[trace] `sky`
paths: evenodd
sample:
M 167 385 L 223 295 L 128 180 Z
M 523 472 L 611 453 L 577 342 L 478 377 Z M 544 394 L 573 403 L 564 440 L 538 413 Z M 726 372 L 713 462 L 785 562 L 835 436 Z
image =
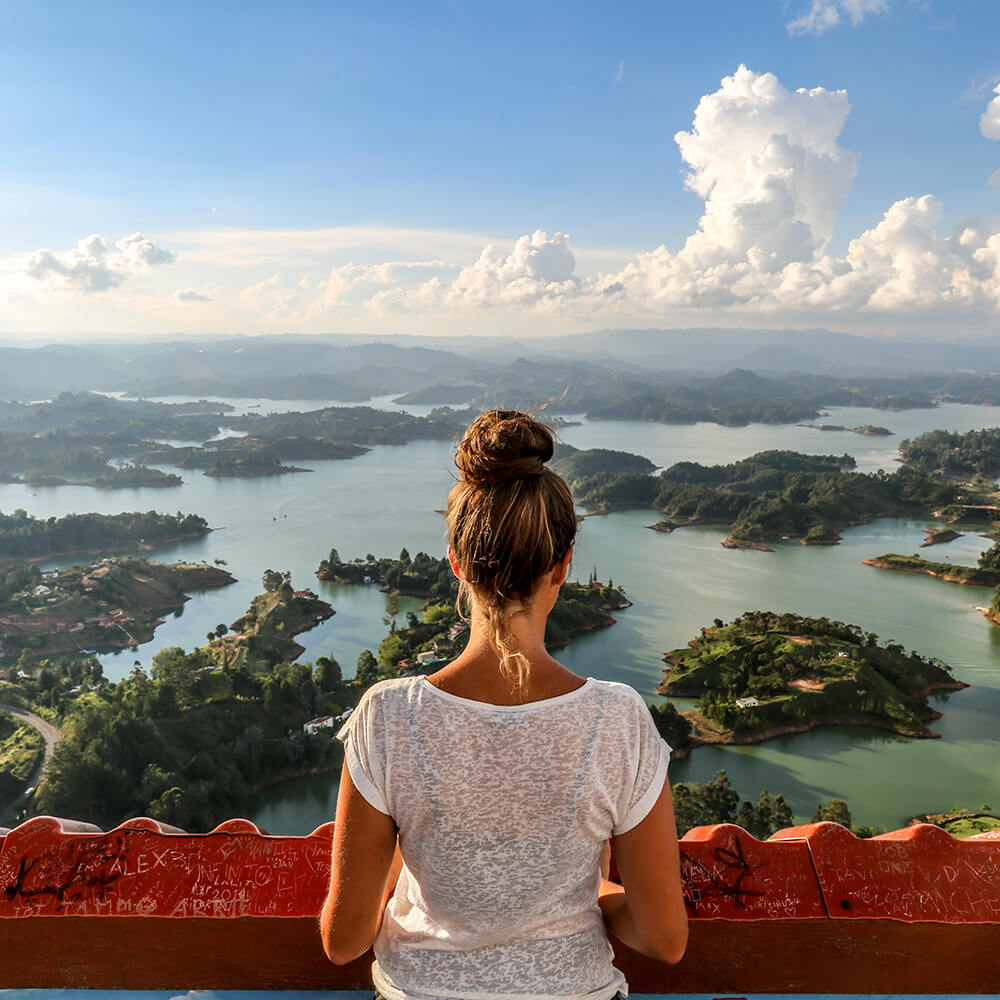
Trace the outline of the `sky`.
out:
M 881 336 L 970 337 L 1000 333 L 1000 4 L 993 0 L 703 0 L 701 4 L 553 2 L 296 2 L 48 3 L 6 4 L 0 46 L 0 336 L 36 343 L 184 333 L 549 334 L 608 327 L 823 327 Z

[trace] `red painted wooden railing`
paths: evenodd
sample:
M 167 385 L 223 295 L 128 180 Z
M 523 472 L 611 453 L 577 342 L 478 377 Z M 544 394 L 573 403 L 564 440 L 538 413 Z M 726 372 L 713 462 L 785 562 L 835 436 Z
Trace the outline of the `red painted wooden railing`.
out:
M 342 968 L 330 966 L 320 947 L 316 919 L 328 883 L 332 823 L 304 837 L 270 837 L 246 820 L 231 820 L 205 835 L 188 834 L 147 819 L 132 820 L 108 832 L 77 822 L 41 817 L 27 821 L 0 839 L 0 987 L 343 989 L 368 987 L 370 956 Z M 618 960 L 635 992 L 976 993 L 1000 991 L 1000 838 L 993 833 L 958 841 L 933 825 L 912 827 L 860 841 L 842 826 L 826 823 L 784 829 L 763 843 L 731 825 L 695 828 L 680 841 L 691 932 L 687 955 L 672 968 L 617 946 Z

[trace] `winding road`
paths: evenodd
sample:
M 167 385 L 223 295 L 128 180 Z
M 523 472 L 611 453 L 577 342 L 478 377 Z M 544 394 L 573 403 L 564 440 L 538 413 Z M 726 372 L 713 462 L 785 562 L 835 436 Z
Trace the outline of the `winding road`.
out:
M 44 772 L 51 758 L 54 749 L 60 738 L 59 730 L 43 719 L 35 714 L 15 706 L 0 703 L 0 711 L 9 713 L 27 722 L 40 732 L 44 741 L 44 750 L 42 760 L 29 781 L 28 787 L 36 787 Z M 15 808 L 23 803 L 26 794 L 22 791 L 10 802 L 0 807 L 0 819 L 13 812 Z

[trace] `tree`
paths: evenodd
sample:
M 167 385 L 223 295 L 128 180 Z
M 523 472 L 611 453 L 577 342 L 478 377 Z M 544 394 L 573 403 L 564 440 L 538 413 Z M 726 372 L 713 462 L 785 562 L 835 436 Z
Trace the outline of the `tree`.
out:
M 270 592 L 278 590 L 282 583 L 290 581 L 291 575 L 290 571 L 279 572 L 268 568 L 263 575 L 262 581 L 265 591 Z
M 314 675 L 316 682 L 324 692 L 329 692 L 336 690 L 342 682 L 342 671 L 336 660 L 331 657 L 319 656 L 314 665 Z
M 373 684 L 378 680 L 378 662 L 370 650 L 365 649 L 358 657 L 356 673 L 355 676 L 358 682 L 366 686 Z
M 818 805 L 812 817 L 812 823 L 825 822 L 837 823 L 850 829 L 852 824 L 852 817 L 846 801 L 838 799 L 832 799 L 824 804 Z
M 982 553 L 978 561 L 979 567 L 986 570 L 1000 570 L 1000 540 L 992 545 L 989 549 Z

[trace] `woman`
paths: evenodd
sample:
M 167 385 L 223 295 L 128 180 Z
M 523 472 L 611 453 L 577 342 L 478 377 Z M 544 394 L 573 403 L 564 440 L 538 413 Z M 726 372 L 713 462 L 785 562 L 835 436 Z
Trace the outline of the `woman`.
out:
M 625 685 L 580 678 L 548 655 L 544 645 L 545 622 L 568 571 L 577 524 L 572 497 L 565 482 L 544 464 L 553 456 L 553 435 L 542 423 L 519 411 L 495 410 L 482 414 L 469 427 L 454 458 L 461 474 L 448 499 L 449 556 L 470 621 L 469 644 L 453 662 L 433 675 L 384 681 L 369 690 L 340 733 L 346 751 L 334 832 L 331 886 L 320 922 L 324 947 L 332 962 L 346 964 L 375 944 L 375 988 L 388 1000 L 543 1000 L 607 1000 L 628 987 L 613 965 L 608 933 L 640 952 L 668 962 L 680 961 L 688 936 L 667 770 L 669 747 L 659 738 L 642 697 Z M 612 836 L 622 886 L 605 880 L 608 838 Z

